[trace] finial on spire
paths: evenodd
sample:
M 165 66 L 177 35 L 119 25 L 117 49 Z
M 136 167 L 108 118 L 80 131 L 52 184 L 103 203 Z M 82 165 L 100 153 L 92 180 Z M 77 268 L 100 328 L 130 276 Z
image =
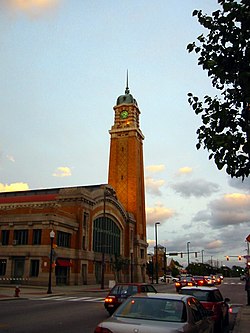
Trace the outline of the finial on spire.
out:
M 126 85 L 125 94 L 129 94 L 130 93 L 128 85 L 128 69 L 127 71 L 127 78 Z

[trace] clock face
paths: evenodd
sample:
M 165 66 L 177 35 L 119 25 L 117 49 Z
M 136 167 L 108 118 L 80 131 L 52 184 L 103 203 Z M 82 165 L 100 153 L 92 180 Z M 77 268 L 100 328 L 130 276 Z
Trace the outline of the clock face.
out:
M 122 119 L 126 119 L 128 116 L 128 111 L 127 110 L 123 110 L 122 112 L 121 110 L 120 116 Z

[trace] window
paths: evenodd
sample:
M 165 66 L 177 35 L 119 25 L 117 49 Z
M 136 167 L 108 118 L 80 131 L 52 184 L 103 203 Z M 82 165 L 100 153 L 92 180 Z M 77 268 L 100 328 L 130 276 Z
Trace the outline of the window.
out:
M 86 250 L 86 236 L 83 236 L 82 239 L 82 249 L 85 250 Z
M 37 277 L 39 274 L 39 260 L 31 260 L 30 265 L 30 277 Z
M 28 243 L 28 230 L 14 230 L 14 237 L 13 244 L 16 245 L 27 245 Z
M 0 276 L 4 276 L 6 274 L 6 270 L 7 260 L 3 259 L 0 258 Z
M 41 238 L 42 230 L 40 229 L 34 229 L 33 232 L 33 245 L 40 245 L 41 243 Z
M 58 231 L 57 234 L 57 246 L 63 247 L 67 247 L 69 248 L 71 244 L 71 234 L 64 232 Z
M 86 229 L 87 227 L 88 218 L 88 216 L 89 218 L 88 213 L 85 212 L 83 218 L 83 229 Z
M 9 241 L 9 230 L 2 230 L 1 239 L 2 246 L 3 245 L 8 245 Z
M 141 258 L 142 259 L 144 259 L 144 249 L 142 249 L 140 250 Z
M 114 221 L 107 217 L 104 220 L 104 217 L 99 217 L 101 218 L 97 218 L 94 222 L 93 239 L 93 250 L 97 252 L 103 252 L 109 254 L 113 254 L 120 255 L 120 240 L 121 234 L 120 230 Z

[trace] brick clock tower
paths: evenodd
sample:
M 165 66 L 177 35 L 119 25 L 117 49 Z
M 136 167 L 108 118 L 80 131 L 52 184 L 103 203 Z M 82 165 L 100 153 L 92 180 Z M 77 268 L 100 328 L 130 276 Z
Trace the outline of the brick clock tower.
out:
M 146 233 L 145 195 L 144 180 L 143 143 L 144 137 L 139 126 L 139 119 L 140 111 L 136 101 L 130 93 L 128 86 L 128 78 L 127 80 L 127 86 L 125 90 L 125 94 L 118 97 L 116 105 L 114 107 L 114 124 L 109 132 L 111 136 L 110 147 L 109 167 L 108 184 L 115 189 L 118 199 L 123 205 L 126 211 L 134 217 L 134 223 L 126 230 L 124 252 L 126 257 L 130 257 L 134 264 L 134 276 L 136 280 L 145 280 L 145 270 L 147 250 Z

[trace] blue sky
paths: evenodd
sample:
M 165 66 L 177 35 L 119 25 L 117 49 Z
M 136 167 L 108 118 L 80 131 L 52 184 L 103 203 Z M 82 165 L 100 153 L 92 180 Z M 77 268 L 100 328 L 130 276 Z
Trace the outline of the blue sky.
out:
M 187 93 L 192 92 L 198 96 L 219 94 L 212 87 L 207 75 L 197 64 L 197 56 L 186 51 L 186 46 L 204 31 L 192 14 L 193 9 L 200 9 L 209 14 L 218 8 L 217 0 L 189 0 L 180 2 L 175 0 L 129 0 L 125 1 L 113 0 L 104 1 L 100 0 L 2 0 L 0 4 L 0 98 L 1 120 L 0 143 L 0 191 L 107 183 L 110 136 L 108 132 L 114 121 L 113 107 L 118 96 L 124 93 L 126 81 L 126 71 L 129 70 L 129 87 L 141 110 L 140 126 L 144 136 L 144 154 L 149 252 L 154 244 L 154 223 L 160 220 L 158 240 L 169 252 L 186 250 L 186 244 L 190 240 L 190 250 L 200 252 L 197 259 L 190 257 L 191 261 L 201 260 L 201 250 L 204 250 L 204 261 L 212 260 L 221 264 L 238 264 L 237 258 L 231 258 L 230 262 L 226 262 L 225 255 L 246 255 L 246 237 L 249 233 L 250 211 L 250 181 L 231 180 L 223 170 L 219 172 L 214 163 L 208 160 L 208 152 L 196 149 L 196 131 L 201 123 L 199 118 L 194 114 L 187 101 Z M 175 257 L 184 266 L 188 259 Z

